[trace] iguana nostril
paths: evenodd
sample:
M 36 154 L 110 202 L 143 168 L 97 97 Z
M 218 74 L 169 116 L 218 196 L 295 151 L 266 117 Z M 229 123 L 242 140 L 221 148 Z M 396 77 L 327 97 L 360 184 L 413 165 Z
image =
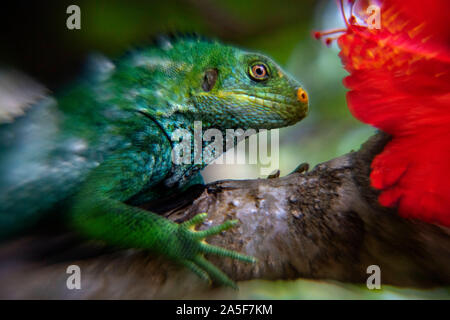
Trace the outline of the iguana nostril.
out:
M 308 96 L 305 90 L 301 88 L 298 88 L 297 93 L 297 98 L 299 102 L 306 103 L 308 102 Z

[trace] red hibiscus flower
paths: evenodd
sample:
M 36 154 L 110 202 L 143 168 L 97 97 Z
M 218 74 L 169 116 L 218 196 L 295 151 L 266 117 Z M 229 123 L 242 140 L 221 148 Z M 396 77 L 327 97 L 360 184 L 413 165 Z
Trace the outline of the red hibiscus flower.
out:
M 344 85 L 350 90 L 347 94 L 347 101 L 351 112 L 357 119 L 374 126 L 390 134 L 393 138 L 385 147 L 382 153 L 376 156 L 372 163 L 371 182 L 373 187 L 382 190 L 378 200 L 382 205 L 397 208 L 400 215 L 406 218 L 413 218 L 450 227 L 450 16 L 450 1 L 446 0 L 425 1 L 421 0 L 386 0 L 375 3 L 379 6 L 381 22 L 379 29 L 357 24 L 355 16 L 346 20 L 347 26 L 342 35 L 337 38 L 343 65 L 350 74 L 344 80 Z M 370 2 L 365 0 L 360 6 L 361 12 Z M 353 7 L 355 1 L 349 1 Z M 316 37 L 323 35 L 316 33 Z

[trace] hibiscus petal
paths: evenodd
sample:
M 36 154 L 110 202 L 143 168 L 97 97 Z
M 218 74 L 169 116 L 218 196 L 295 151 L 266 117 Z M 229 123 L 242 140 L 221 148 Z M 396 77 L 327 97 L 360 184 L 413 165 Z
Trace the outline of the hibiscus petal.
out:
M 382 205 L 397 208 L 400 215 L 406 218 L 413 218 L 450 227 L 450 20 L 446 16 L 450 10 L 450 1 L 440 0 L 427 3 L 421 0 L 402 1 L 398 0 L 381 0 L 381 29 L 377 30 L 355 25 L 349 25 L 347 31 L 337 40 L 341 50 L 340 55 L 343 65 L 350 75 L 344 79 L 344 85 L 351 90 L 347 94 L 347 101 L 351 112 L 357 119 L 374 126 L 392 135 L 392 139 L 385 147 L 382 153 L 376 156 L 372 163 L 371 182 L 374 187 L 381 190 L 379 200 Z

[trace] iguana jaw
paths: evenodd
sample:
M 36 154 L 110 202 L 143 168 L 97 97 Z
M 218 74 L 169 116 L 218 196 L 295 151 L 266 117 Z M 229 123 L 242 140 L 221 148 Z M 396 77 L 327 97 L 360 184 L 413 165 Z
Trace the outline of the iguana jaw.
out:
M 307 100 L 298 98 L 298 92 L 302 95 L 307 93 L 301 88 L 293 88 L 292 95 L 285 95 L 266 92 L 252 92 L 248 93 L 243 90 L 229 91 L 217 91 L 212 94 L 208 92 L 200 92 L 193 97 L 194 103 L 204 114 L 211 113 L 216 114 L 225 113 L 237 122 L 245 121 L 245 127 L 258 129 L 259 128 L 272 129 L 292 125 L 304 118 L 307 114 L 309 105 Z M 237 126 L 234 122 L 231 127 Z

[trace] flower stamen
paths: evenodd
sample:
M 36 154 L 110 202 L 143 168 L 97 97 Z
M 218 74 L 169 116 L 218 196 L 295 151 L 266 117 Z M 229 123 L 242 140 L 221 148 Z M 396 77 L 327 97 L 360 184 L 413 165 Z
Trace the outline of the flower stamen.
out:
M 326 31 L 317 31 L 313 32 L 314 38 L 318 40 L 326 36 L 327 36 L 339 33 L 345 33 L 349 31 L 352 25 L 357 25 L 357 20 L 353 13 L 353 8 L 357 0 L 347 0 L 350 6 L 350 17 L 348 20 L 344 8 L 344 0 L 340 0 L 339 4 L 341 13 L 347 28 L 334 29 Z M 339 35 L 331 37 L 325 38 L 325 45 L 330 46 L 333 41 L 339 38 Z
M 344 8 L 344 1 L 342 0 L 340 0 L 340 7 L 341 13 L 345 22 L 345 23 L 348 28 L 350 24 L 349 23 L 346 17 L 345 11 Z M 353 6 L 352 3 L 351 6 Z
M 334 29 L 326 31 L 320 32 L 318 31 L 314 32 L 314 38 L 318 40 L 319 39 L 320 39 L 324 36 L 330 35 L 338 33 L 344 33 L 348 30 L 346 29 L 343 28 L 339 29 Z

